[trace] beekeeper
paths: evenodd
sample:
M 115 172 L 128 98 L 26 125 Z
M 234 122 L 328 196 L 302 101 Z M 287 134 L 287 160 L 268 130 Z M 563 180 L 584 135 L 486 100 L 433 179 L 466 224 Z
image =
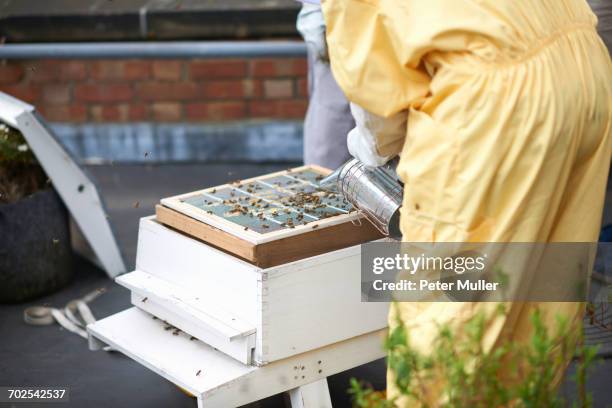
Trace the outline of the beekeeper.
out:
M 349 107 L 349 103 L 333 77 L 330 66 L 325 38 L 325 25 L 319 0 L 304 0 L 297 21 L 297 28 L 307 45 L 308 59 L 308 76 L 309 104 L 304 123 L 304 163 L 317 165 L 332 169 L 336 169 L 350 158 L 346 143 L 346 133 L 355 126 Z
M 399 154 L 398 174 L 406 185 L 400 223 L 404 241 L 420 242 L 593 242 L 597 240 L 612 150 L 612 66 L 609 54 L 596 31 L 597 20 L 584 0 L 428 0 L 324 0 L 323 8 L 327 29 L 327 41 L 333 74 L 352 105 L 357 127 L 347 135 L 350 154 L 375 167 Z M 497 307 L 491 303 L 446 303 L 400 303 L 397 314 L 413 334 L 410 344 L 427 353 L 437 332 L 436 323 L 448 323 L 457 330 L 478 311 Z M 584 310 L 582 303 L 509 303 L 508 314 L 495 319 L 486 327 L 485 348 L 490 350 L 502 337 L 522 343 L 531 337 L 530 313 L 537 307 L 542 311 L 544 321 L 552 327 L 557 314 L 564 314 L 574 326 L 581 320 Z M 389 397 L 398 396 L 391 374 L 388 378 Z M 442 379 L 431 379 L 430 389 L 439 389 Z M 396 321 L 392 307 L 389 323 L 393 326 Z M 399 405 L 411 405 L 404 398 Z

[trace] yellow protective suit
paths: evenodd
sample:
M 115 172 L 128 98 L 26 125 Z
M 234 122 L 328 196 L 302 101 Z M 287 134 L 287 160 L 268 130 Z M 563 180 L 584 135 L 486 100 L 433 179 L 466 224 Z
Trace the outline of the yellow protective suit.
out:
M 327 27 L 327 38 L 333 74 L 349 100 L 376 114 L 386 117 L 408 109 L 407 133 L 376 140 L 379 155 L 401 154 L 398 173 L 405 184 L 401 223 L 404 241 L 461 242 L 593 242 L 597 240 L 612 150 L 612 66 L 609 55 L 595 28 L 598 21 L 584 0 L 325 0 L 323 6 Z M 496 308 L 495 303 L 400 303 L 399 317 L 414 334 L 410 344 L 426 352 L 437 332 L 435 322 L 447 322 L 456 328 L 480 310 Z M 514 303 L 507 305 L 508 315 L 495 320 L 487 327 L 485 347 L 492 347 L 503 338 L 526 342 L 532 334 L 529 317 L 535 306 L 541 310 L 545 321 L 552 326 L 556 313 L 564 314 L 574 323 L 580 321 L 584 310 L 581 303 Z M 442 379 L 429 383 L 434 406 Z M 388 376 L 389 397 L 398 395 Z M 390 326 L 396 321 L 391 310 Z M 411 405 L 405 398 L 400 405 Z

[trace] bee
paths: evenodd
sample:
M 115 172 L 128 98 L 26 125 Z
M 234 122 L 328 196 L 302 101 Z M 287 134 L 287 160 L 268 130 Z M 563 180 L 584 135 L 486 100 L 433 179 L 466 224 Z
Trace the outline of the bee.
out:
M 146 297 L 142 299 L 141 302 L 143 302 L 143 303 L 147 301 L 148 299 L 148 297 Z
M 198 373 L 197 371 L 196 376 L 199 376 L 202 370 L 198 370 Z

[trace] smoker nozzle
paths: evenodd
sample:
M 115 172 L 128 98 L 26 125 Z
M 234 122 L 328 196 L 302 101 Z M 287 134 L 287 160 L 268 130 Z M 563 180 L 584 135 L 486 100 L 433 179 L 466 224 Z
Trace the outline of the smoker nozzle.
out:
M 366 166 L 357 159 L 352 159 L 323 179 L 319 183 L 320 188 L 329 191 L 342 194 L 354 207 L 361 211 L 370 222 L 385 235 L 395 238 L 401 237 L 399 226 L 399 209 L 402 203 L 403 187 L 399 180 L 395 171 L 396 161 L 382 167 L 372 168 Z

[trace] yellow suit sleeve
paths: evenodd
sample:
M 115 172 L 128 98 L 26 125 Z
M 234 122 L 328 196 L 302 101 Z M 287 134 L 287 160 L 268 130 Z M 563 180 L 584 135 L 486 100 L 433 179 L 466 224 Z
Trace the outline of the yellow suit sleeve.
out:
M 399 1 L 371 0 L 325 0 L 323 5 L 332 70 L 335 78 L 349 100 L 359 105 L 368 111 L 383 117 L 388 117 L 408 109 L 428 94 L 430 79 L 421 62 L 421 57 L 428 50 L 411 48 L 404 36 L 398 28 L 410 23 L 410 19 Z M 405 134 L 394 134 L 393 136 L 381 137 L 376 141 L 377 148 L 382 156 L 397 154 L 402 147 Z

